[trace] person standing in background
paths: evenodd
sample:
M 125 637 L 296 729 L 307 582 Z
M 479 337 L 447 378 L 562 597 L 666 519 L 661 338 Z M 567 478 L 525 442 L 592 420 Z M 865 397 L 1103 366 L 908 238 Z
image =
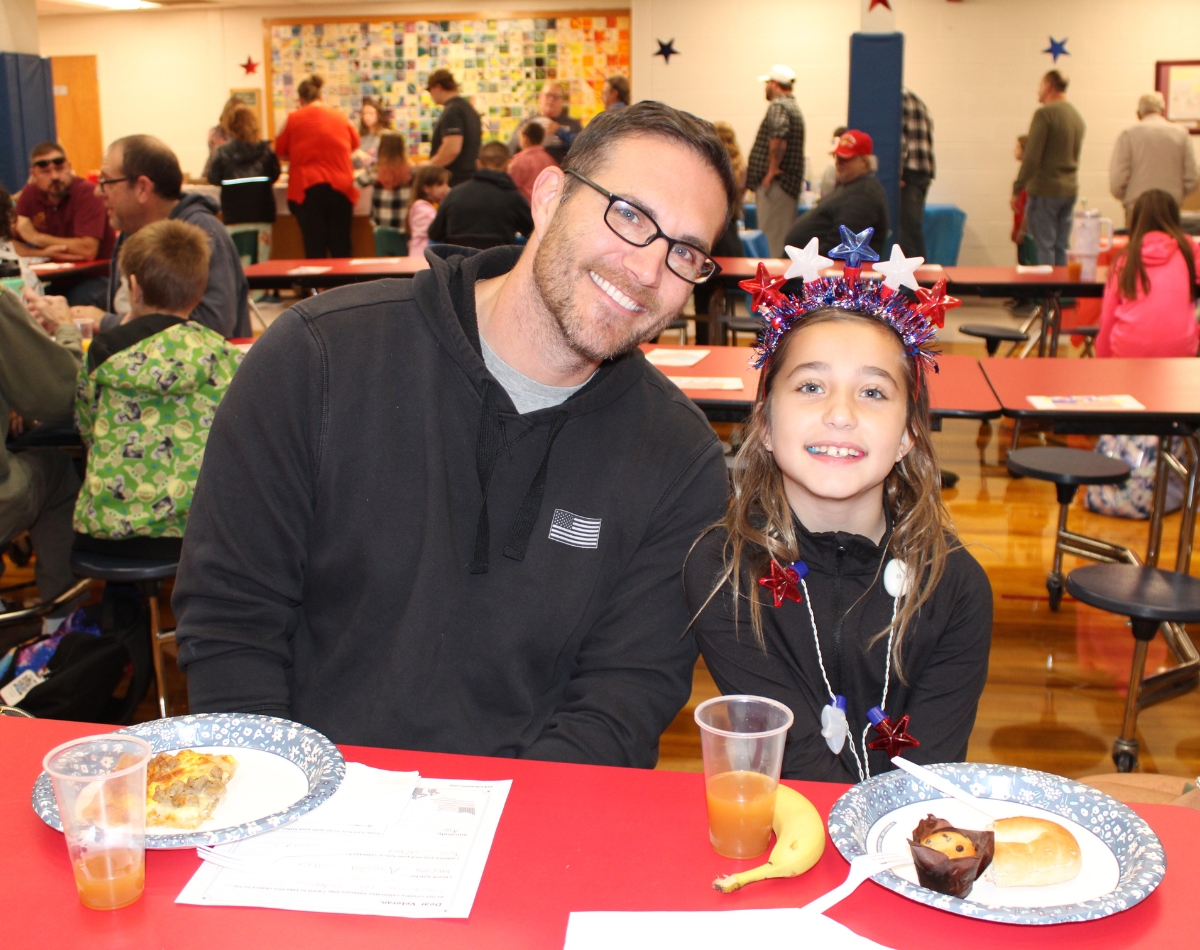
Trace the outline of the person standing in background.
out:
M 537 102 L 538 111 L 527 118 L 512 135 L 509 144 L 510 153 L 515 155 L 520 148 L 519 133 L 527 124 L 536 122 L 546 130 L 543 145 L 556 163 L 561 165 L 576 136 L 582 131 L 582 122 L 570 116 L 567 105 L 568 90 L 561 84 L 553 81 L 544 83 L 538 93 Z
M 1136 201 L 1144 192 L 1154 189 L 1165 191 L 1179 203 L 1200 184 L 1196 160 L 1189 133 L 1183 128 L 1163 118 L 1165 103 L 1161 93 L 1156 92 L 1141 96 L 1138 105 L 1138 123 L 1122 131 L 1115 145 L 1110 166 L 1110 186 L 1112 194 L 1124 204 L 1127 224 L 1132 225 L 1132 210 Z
M 930 183 L 936 174 L 932 137 L 932 122 L 925 103 L 908 89 L 904 89 L 902 99 L 902 125 L 899 242 L 906 255 L 925 257 L 926 251 L 923 224 L 926 197 Z
M 371 204 L 371 216 L 374 227 L 391 227 L 403 230 L 405 218 L 405 203 L 402 189 L 412 181 L 412 168 L 408 155 L 406 138 L 401 134 L 386 131 L 379 139 L 376 162 L 359 174 L 357 184 L 361 187 L 372 187 Z
M 231 134 L 228 123 L 235 109 L 244 103 L 237 97 L 232 95 L 223 106 L 218 124 L 209 130 L 207 137 L 208 156 L 201 177 L 207 179 L 213 157 L 217 149 L 231 140 Z
M 360 145 L 353 155 L 354 167 L 358 169 L 370 167 L 377 159 L 380 136 L 393 128 L 393 121 L 383 102 L 375 97 L 364 97 L 361 108 L 359 125 Z
M 479 115 L 467 100 L 459 94 L 457 83 L 448 69 L 437 69 L 428 77 L 427 90 L 434 103 L 443 109 L 432 134 L 430 163 L 449 169 L 451 187 L 473 178 L 481 142 L 481 121 Z
M 315 74 L 301 82 L 298 91 L 301 108 L 290 114 L 275 143 L 278 158 L 290 161 L 287 197 L 289 206 L 301 230 L 306 258 L 352 257 L 351 232 L 353 209 L 358 193 L 354 186 L 351 153 L 360 145 L 360 135 L 343 113 L 324 104 L 321 91 L 325 79 Z
M 759 228 L 765 233 L 771 257 L 783 257 L 785 236 L 797 215 L 797 207 L 804 176 L 804 119 L 792 93 L 795 77 L 794 71 L 785 65 L 777 65 L 758 80 L 766 83 L 765 96 L 770 104 L 760 127 L 748 160 L 747 188 L 755 192 Z
M 629 105 L 630 101 L 630 89 L 628 77 L 617 74 L 607 78 L 601 94 L 601 100 L 605 110 L 616 110 Z
M 1023 190 L 1013 198 L 1013 226 L 1011 239 L 1017 246 L 1017 261 L 1019 265 L 1036 265 L 1037 261 L 1036 246 L 1026 228 L 1025 210 L 1028 199 L 1027 193 Z M 1023 161 L 1025 148 L 1029 135 L 1019 135 L 1014 150 L 1014 158 L 1019 163 Z M 1014 301 L 1013 305 L 1032 309 L 1033 305 L 1032 301 Z
M 409 236 L 409 257 L 422 257 L 430 242 L 429 229 L 437 214 L 437 207 L 450 191 L 450 172 L 445 168 L 427 163 L 418 167 L 413 177 L 411 193 L 412 199 L 407 218 L 407 229 Z
M 531 200 L 533 185 L 541 171 L 547 166 L 557 164 L 542 145 L 546 133 L 542 126 L 535 122 L 525 124 L 519 131 L 521 149 L 509 162 L 508 173 L 526 200 Z
M 1016 212 L 1021 191 L 1027 192 L 1026 225 L 1036 244 L 1039 265 L 1065 265 L 1071 235 L 1073 209 L 1078 192 L 1078 169 L 1082 143 L 1086 129 L 1082 116 L 1066 99 L 1068 80 L 1058 69 L 1045 73 L 1039 85 L 1038 99 L 1042 106 L 1033 116 L 1021 166 L 1012 190 L 1012 207 Z
M 240 104 L 228 121 L 232 140 L 219 147 L 213 155 L 209 167 L 208 182 L 221 186 L 220 200 L 222 220 L 232 238 L 245 265 L 269 259 L 273 224 L 276 218 L 276 208 L 273 185 L 280 175 L 280 164 L 269 142 L 261 139 L 258 119 L 255 110 Z

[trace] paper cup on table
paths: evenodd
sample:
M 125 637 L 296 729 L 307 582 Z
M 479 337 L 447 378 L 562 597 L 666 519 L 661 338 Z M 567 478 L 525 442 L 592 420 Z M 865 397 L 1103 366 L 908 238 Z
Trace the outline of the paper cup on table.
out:
M 714 849 L 725 858 L 744 859 L 756 857 L 767 851 L 770 840 L 776 790 L 779 780 L 786 734 L 794 719 L 792 711 L 782 704 L 769 698 L 745 695 L 727 695 L 707 700 L 695 709 L 695 719 L 701 730 L 710 840 Z
M 94 320 L 91 318 L 76 318 L 72 321 L 79 330 L 82 340 L 91 340 L 94 335 Z
M 147 767 L 152 752 L 148 743 L 136 737 L 111 734 L 77 739 L 60 745 L 46 755 L 43 765 L 53 784 L 69 856 L 81 902 L 90 909 L 111 910 L 131 904 L 141 896 L 144 886 L 144 861 Z

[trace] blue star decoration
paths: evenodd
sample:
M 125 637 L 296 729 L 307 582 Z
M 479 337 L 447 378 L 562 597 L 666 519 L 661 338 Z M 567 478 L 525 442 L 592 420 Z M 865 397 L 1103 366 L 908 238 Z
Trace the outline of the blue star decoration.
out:
M 830 257 L 843 259 L 847 267 L 855 268 L 860 267 L 863 261 L 879 261 L 879 255 L 868 245 L 875 229 L 869 228 L 855 235 L 846 225 L 840 226 L 841 243 L 828 252 Z
M 672 55 L 678 55 L 680 52 L 673 47 L 674 38 L 664 42 L 660 40 L 656 40 L 659 47 L 658 51 L 654 55 L 663 57 L 666 64 L 669 64 L 669 60 Z
M 1066 50 L 1065 45 L 1069 38 L 1065 38 L 1061 41 L 1056 41 L 1053 37 L 1049 37 L 1050 47 L 1041 52 L 1051 54 L 1055 63 L 1060 55 L 1070 55 L 1069 51 Z

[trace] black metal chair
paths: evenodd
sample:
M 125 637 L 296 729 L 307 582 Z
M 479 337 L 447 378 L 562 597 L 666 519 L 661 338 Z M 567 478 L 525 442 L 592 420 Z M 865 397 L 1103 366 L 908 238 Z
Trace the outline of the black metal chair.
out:
M 1001 342 L 1011 342 L 1015 345 L 1029 340 L 1028 333 L 1010 327 L 988 324 L 964 324 L 957 329 L 965 335 L 984 339 L 989 358 L 995 355 Z
M 1099 326 L 1095 325 L 1084 325 L 1071 328 L 1062 332 L 1070 336 L 1079 336 L 1084 338 L 1082 354 L 1080 358 L 1089 357 L 1095 358 L 1094 342 L 1099 333 Z
M 174 641 L 174 630 L 161 631 L 158 597 L 163 580 L 174 577 L 178 567 L 178 559 L 156 559 L 123 557 L 76 551 L 72 554 L 71 567 L 81 577 L 114 582 L 135 584 L 148 603 L 150 618 L 150 634 L 160 713 L 164 719 L 167 715 L 167 700 L 162 649 L 162 643 Z
M 749 333 L 754 334 L 756 338 L 763 325 L 761 320 L 755 317 L 739 317 L 728 315 L 722 315 L 719 319 L 720 332 L 722 345 L 737 345 L 737 333 Z
M 1119 484 L 1127 479 L 1131 470 L 1126 463 L 1099 453 L 1063 447 L 1039 447 L 1012 450 L 1007 457 L 1007 466 L 1011 474 L 1054 482 L 1060 509 L 1055 544 L 1053 567 L 1046 581 L 1052 611 L 1058 611 L 1063 592 L 1062 558 L 1064 553 L 1106 562 L 1141 563 L 1137 555 L 1128 548 L 1066 530 L 1069 508 L 1080 486 Z
M 1119 564 L 1097 564 L 1074 569 L 1066 578 L 1066 589 L 1079 601 L 1101 609 L 1129 617 L 1135 644 L 1122 730 L 1113 747 L 1113 760 L 1119 772 L 1130 772 L 1137 766 L 1139 745 L 1136 732 L 1138 710 L 1192 690 L 1200 681 L 1200 656 L 1180 624 L 1200 621 L 1200 580 L 1187 575 L 1139 565 Z M 1161 625 L 1166 642 L 1176 656 L 1177 666 L 1145 678 L 1144 673 L 1148 646 Z

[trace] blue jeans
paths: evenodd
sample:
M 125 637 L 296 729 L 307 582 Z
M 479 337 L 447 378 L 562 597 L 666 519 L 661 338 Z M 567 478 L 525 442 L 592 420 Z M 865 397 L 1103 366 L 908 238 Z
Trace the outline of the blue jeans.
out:
M 1062 266 L 1067 264 L 1067 249 L 1070 242 L 1073 220 L 1073 207 L 1076 200 L 1075 196 L 1061 197 L 1047 197 L 1030 195 L 1026 208 L 1026 230 L 1033 237 L 1037 250 L 1037 263 L 1041 265 L 1050 264 Z

